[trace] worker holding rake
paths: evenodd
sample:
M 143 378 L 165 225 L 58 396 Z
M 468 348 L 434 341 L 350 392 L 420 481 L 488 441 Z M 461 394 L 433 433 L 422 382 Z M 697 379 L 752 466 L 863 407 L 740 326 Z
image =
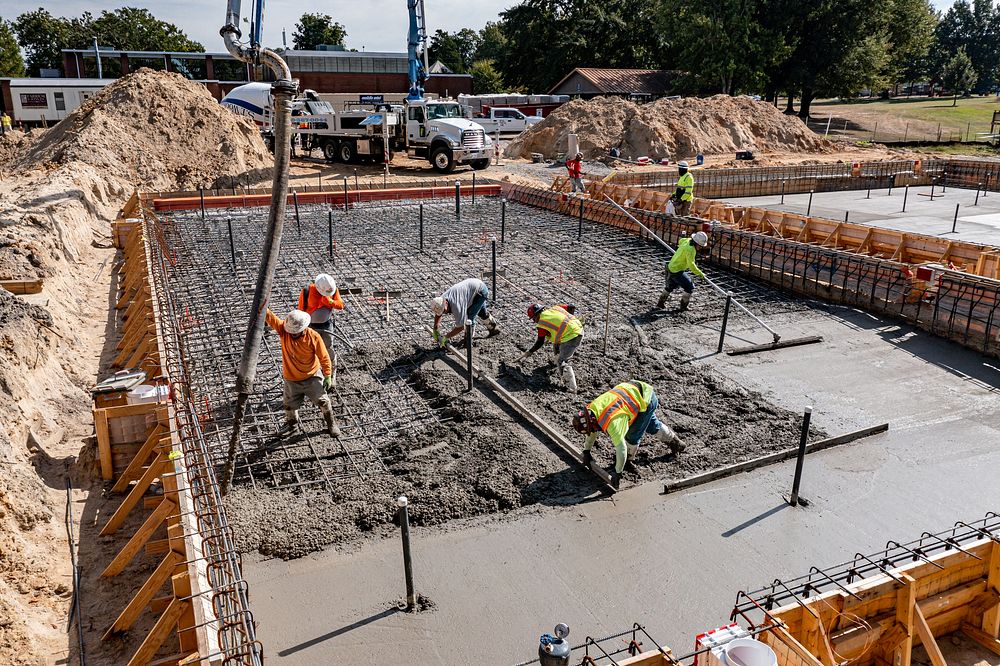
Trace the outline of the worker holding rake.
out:
M 688 271 L 704 279 L 704 274 L 697 265 L 695 261 L 697 251 L 696 246 L 705 247 L 709 241 L 706 232 L 698 231 L 689 238 L 680 238 L 678 247 L 667 266 L 669 274 L 665 290 L 661 294 L 657 305 L 657 309 L 664 309 L 675 288 L 680 287 L 684 293 L 681 298 L 679 310 L 683 312 L 688 308 L 694 289 L 694 285 Z
M 523 360 L 540 349 L 547 340 L 552 342 L 554 357 L 553 362 L 560 378 L 564 379 L 567 389 L 572 393 L 577 393 L 577 383 L 574 370 L 569 363 L 583 339 L 584 329 L 582 321 L 575 316 L 575 305 L 556 305 L 545 307 L 534 303 L 527 309 L 527 315 L 536 325 L 537 336 L 534 345 L 514 361 L 517 362 Z
M 617 489 L 620 483 L 620 476 L 627 465 L 634 471 L 634 466 L 630 461 L 637 453 L 640 441 L 644 434 L 651 434 L 659 441 L 669 445 L 672 454 L 676 456 L 686 449 L 685 445 L 673 430 L 659 419 L 655 412 L 659 404 L 657 395 L 650 384 L 635 379 L 622 383 L 594 399 L 573 417 L 573 426 L 576 431 L 587 436 L 583 447 L 584 463 L 589 465 L 592 458 L 591 450 L 602 429 L 612 440 L 616 454 L 616 460 L 611 476 L 613 485 Z
M 488 311 L 487 304 L 490 294 L 488 286 L 481 280 L 474 278 L 469 278 L 454 285 L 432 300 L 431 307 L 434 314 L 433 335 L 435 341 L 443 348 L 448 340 L 460 334 L 464 331 L 466 321 L 475 322 L 477 317 L 485 321 L 489 338 L 499 333 L 497 322 Z M 452 313 L 456 326 L 444 335 L 438 330 L 444 313 Z

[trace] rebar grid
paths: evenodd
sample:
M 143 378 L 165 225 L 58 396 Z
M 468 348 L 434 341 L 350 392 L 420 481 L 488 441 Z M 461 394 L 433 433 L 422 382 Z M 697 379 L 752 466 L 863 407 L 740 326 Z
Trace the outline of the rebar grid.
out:
M 348 211 L 323 205 L 300 205 L 297 217 L 292 211 L 284 229 L 281 256 L 270 301 L 272 309 L 282 318 L 295 305 L 302 289 L 320 272 L 336 277 L 346 309 L 335 315 L 340 373 L 351 372 L 351 382 L 339 382 L 332 401 L 343 435 L 336 441 L 325 435 L 318 409 L 302 408 L 303 433 L 287 439 L 278 436 L 283 420 L 279 347 L 275 335 L 265 335 L 253 397 L 249 400 L 235 465 L 234 482 L 259 487 L 330 487 L 351 477 L 366 478 L 388 471 L 378 450 L 402 434 L 444 419 L 439 409 L 421 395 L 410 379 L 420 360 L 411 350 L 429 347 L 430 299 L 460 279 L 477 276 L 493 288 L 504 332 L 528 343 L 533 337 L 532 324 L 523 313 L 529 303 L 576 303 L 584 317 L 596 324 L 603 319 L 609 277 L 618 295 L 621 284 L 649 285 L 648 302 L 654 304 L 664 280 L 665 252 L 641 239 L 603 225 L 583 222 L 572 216 L 479 196 L 474 205 L 466 195 L 457 214 L 453 200 L 373 202 L 352 205 Z M 169 277 L 194 400 L 214 464 L 222 465 L 231 427 L 235 370 L 241 353 L 264 228 L 263 209 L 216 209 L 173 213 L 164 220 L 162 236 L 176 262 Z M 806 304 L 731 273 L 721 279 L 743 301 L 801 310 Z M 492 242 L 497 245 L 497 276 L 492 275 Z M 423 222 L 424 250 L 420 250 L 420 218 Z M 722 308 L 704 308 L 716 318 Z M 359 346 L 361 354 L 352 354 L 349 346 Z M 454 325 L 448 314 L 443 329 Z M 619 311 L 614 321 L 626 321 Z M 623 309 L 634 313 L 635 303 Z

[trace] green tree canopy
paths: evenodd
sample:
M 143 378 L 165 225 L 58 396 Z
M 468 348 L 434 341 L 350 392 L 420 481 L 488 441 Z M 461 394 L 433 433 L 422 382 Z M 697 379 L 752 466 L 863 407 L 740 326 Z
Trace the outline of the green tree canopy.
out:
M 480 34 L 470 29 L 464 28 L 454 33 L 449 33 L 438 29 L 431 38 L 429 49 L 429 60 L 433 62 L 439 60 L 451 70 L 457 73 L 469 73 L 473 63 L 477 58 L 478 51 L 480 47 Z
M 317 46 L 324 44 L 344 46 L 347 35 L 345 27 L 328 15 L 317 13 L 303 13 L 296 25 L 293 34 L 293 48 L 303 50 L 315 50 Z
M 958 97 L 967 92 L 975 85 L 978 77 L 971 60 L 965 51 L 964 47 L 960 47 L 944 66 L 941 73 L 941 78 L 943 85 L 954 93 L 953 106 L 957 105 Z
M 0 77 L 19 77 L 24 76 L 25 71 L 24 62 L 15 36 L 9 23 L 0 18 Z
M 493 61 L 485 59 L 473 62 L 468 73 L 473 76 L 473 94 L 479 94 L 502 93 L 508 91 L 502 76 L 495 66 Z

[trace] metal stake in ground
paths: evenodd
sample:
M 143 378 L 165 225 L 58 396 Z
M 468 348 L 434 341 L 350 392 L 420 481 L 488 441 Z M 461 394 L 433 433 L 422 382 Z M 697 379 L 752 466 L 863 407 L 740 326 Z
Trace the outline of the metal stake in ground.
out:
M 810 190 L 807 208 L 806 217 L 810 216 L 813 197 L 813 190 Z
M 344 179 L 344 211 L 347 212 L 349 203 L 348 188 L 348 178 L 345 174 Z
M 424 207 L 422 203 L 419 206 L 419 243 L 421 252 L 424 248 Z
M 473 337 L 474 329 L 472 320 L 466 320 L 465 325 L 465 336 L 467 361 L 468 383 L 468 390 L 472 391 L 474 383 L 473 348 Z
M 234 238 L 231 218 L 227 218 L 227 222 L 231 255 L 232 265 L 235 272 L 236 269 L 236 256 L 234 244 Z
M 793 506 L 802 505 L 807 507 L 808 503 L 806 499 L 799 496 L 799 492 L 801 477 L 803 469 L 808 437 L 809 426 L 811 418 L 812 406 L 806 406 L 804 412 L 801 434 L 798 453 L 791 494 L 788 499 L 788 503 Z
M 781 194 L 780 205 L 784 205 L 785 192 L 786 188 L 786 180 L 782 178 L 781 189 Z
M 905 214 L 908 194 L 909 185 L 906 185 L 904 189 L 904 198 L 902 208 L 902 212 L 904 212 Z
M 456 220 L 461 221 L 461 206 L 460 202 L 461 190 L 461 186 L 460 181 L 456 180 L 455 183 L 455 204 Z
M 409 530 L 408 505 L 408 499 L 404 496 L 400 496 L 397 500 L 397 506 L 400 508 L 398 513 L 401 530 L 405 582 L 406 588 L 406 609 L 410 611 L 414 610 L 416 603 L 416 595 L 414 590 Z
M 495 237 L 492 237 L 491 241 L 492 259 L 492 299 L 495 304 L 497 291 L 497 277 L 496 244 L 497 242 Z
M 477 173 L 473 172 L 472 177 L 472 183 L 471 202 L 474 207 L 476 201 L 475 199 L 476 193 L 476 174 Z
M 844 224 L 848 223 L 849 219 L 849 211 L 845 211 L 844 220 Z
M 506 199 L 501 199 L 501 242 L 505 242 L 505 233 L 506 211 Z
M 333 257 L 333 224 L 332 209 L 328 211 L 328 254 L 331 261 Z
M 733 295 L 731 291 L 726 292 L 726 299 L 720 333 L 720 336 L 718 344 L 717 353 L 722 353 L 724 346 L 724 342 L 726 334 L 731 304 L 733 299 Z
M 301 236 L 301 222 L 300 218 L 297 191 L 293 189 L 293 201 L 295 213 L 297 231 L 299 236 Z
M 982 183 L 978 183 L 977 188 L 975 200 L 973 206 L 978 206 L 978 201 L 983 185 Z
M 956 233 L 957 223 L 957 219 L 958 217 L 960 204 L 956 204 L 951 233 Z
M 205 208 L 204 189 L 199 188 L 200 199 L 201 217 L 202 221 L 206 220 L 205 219 Z
M 581 196 L 579 204 L 578 227 L 578 240 L 582 240 L 582 236 L 584 213 L 584 201 Z

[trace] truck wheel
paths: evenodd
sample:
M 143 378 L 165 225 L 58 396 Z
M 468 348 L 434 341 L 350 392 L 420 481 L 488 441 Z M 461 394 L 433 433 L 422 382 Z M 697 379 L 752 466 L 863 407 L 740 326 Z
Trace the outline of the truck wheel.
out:
M 346 164 L 352 162 L 355 156 L 355 146 L 350 142 L 346 141 L 340 143 L 337 150 L 338 152 L 338 157 L 340 161 Z
M 335 162 L 337 157 L 337 147 L 335 142 L 331 141 L 325 141 L 322 147 L 324 158 L 329 162 Z
M 478 170 L 483 170 L 489 167 L 490 163 L 490 158 L 475 160 L 470 162 L 473 169 Z
M 454 169 L 454 160 L 452 152 L 448 147 L 442 146 L 435 149 L 431 155 L 430 160 L 435 170 L 441 173 L 451 173 Z

